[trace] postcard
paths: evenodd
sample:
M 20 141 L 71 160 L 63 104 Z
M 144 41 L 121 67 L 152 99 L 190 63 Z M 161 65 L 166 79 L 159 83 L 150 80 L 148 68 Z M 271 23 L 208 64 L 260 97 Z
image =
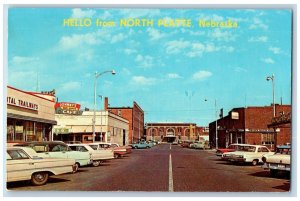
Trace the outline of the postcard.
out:
M 70 192 L 96 195 L 107 192 L 136 194 L 141 193 L 254 193 L 269 192 L 287 196 L 291 191 L 291 179 L 295 170 L 291 162 L 292 132 L 291 125 L 293 53 L 293 8 L 279 7 L 272 8 L 264 7 L 259 8 L 239 7 L 226 8 L 178 7 L 128 7 L 75 6 L 69 7 L 7 6 L 7 63 L 5 67 L 7 76 L 6 97 L 6 189 L 8 193 L 34 192 L 41 196 L 46 191 L 59 193 Z

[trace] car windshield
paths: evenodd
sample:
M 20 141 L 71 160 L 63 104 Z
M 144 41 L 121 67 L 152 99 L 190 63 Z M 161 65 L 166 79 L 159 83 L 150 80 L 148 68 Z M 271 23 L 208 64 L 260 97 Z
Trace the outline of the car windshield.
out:
M 242 146 L 238 149 L 241 151 L 250 152 L 255 152 L 255 147 L 251 146 Z
M 97 150 L 98 146 L 96 145 L 89 145 L 93 150 Z
M 291 153 L 291 149 L 287 148 L 279 148 L 276 150 L 276 154 L 290 155 Z

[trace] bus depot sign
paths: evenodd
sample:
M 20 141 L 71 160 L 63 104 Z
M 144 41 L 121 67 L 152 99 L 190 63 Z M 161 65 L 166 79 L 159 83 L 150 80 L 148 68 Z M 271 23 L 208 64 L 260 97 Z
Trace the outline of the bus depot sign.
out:
M 38 104 L 33 103 L 29 101 L 20 99 L 13 97 L 8 96 L 7 99 L 7 104 L 10 105 L 11 105 L 23 108 L 32 110 L 37 111 L 38 109 Z
M 81 115 L 83 111 L 80 110 L 80 104 L 67 102 L 57 102 L 55 105 L 55 113 L 58 114 L 62 114 L 77 115 Z

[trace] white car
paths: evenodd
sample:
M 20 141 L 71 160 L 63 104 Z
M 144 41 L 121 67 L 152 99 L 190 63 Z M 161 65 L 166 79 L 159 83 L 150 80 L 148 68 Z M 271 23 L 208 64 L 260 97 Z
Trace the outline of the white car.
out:
M 290 163 L 291 147 L 288 145 L 284 145 L 282 146 L 278 146 L 274 155 L 266 156 L 262 157 L 262 162 L 263 160 L 264 164 L 262 167 L 265 169 L 269 169 L 270 171 L 271 176 L 274 177 L 278 174 L 279 171 L 284 172 L 285 172 L 288 174 L 290 174 L 291 165 Z
M 75 159 L 76 164 L 75 162 L 76 167 L 74 171 L 74 172 L 78 172 L 79 167 L 83 166 L 87 166 L 93 163 L 91 156 L 88 152 L 86 152 L 72 151 L 68 145 L 63 142 L 59 141 L 45 141 L 41 142 L 37 141 L 31 141 L 33 142 L 28 142 L 20 143 L 14 146 L 30 147 L 34 149 L 37 152 L 38 156 L 45 158 L 64 158 L 68 159 L 70 158 Z
M 69 147 L 74 151 L 87 152 L 90 154 L 93 161 L 92 165 L 95 167 L 99 166 L 103 161 L 114 159 L 114 154 L 113 150 L 103 150 L 105 149 L 99 150 L 94 150 L 90 145 L 86 144 L 68 144 Z
M 229 161 L 234 162 L 253 163 L 251 164 L 255 166 L 256 164 L 264 162 L 262 160 L 263 155 L 264 156 L 268 157 L 267 156 L 275 154 L 272 152 L 265 146 L 261 145 L 248 145 L 246 146 L 242 146 L 240 150 L 232 152 L 222 154 L 222 159 L 226 159 Z
M 7 182 L 30 180 L 33 185 L 43 185 L 47 182 L 50 175 L 57 175 L 74 172 L 75 164 L 75 159 L 44 158 L 39 157 L 37 153 L 31 148 L 27 147 L 8 147 L 6 155 L 6 167 L 7 179 L 6 177 Z
M 96 142 L 94 143 L 90 143 L 89 145 L 95 150 L 112 150 L 114 154 L 114 158 L 118 158 L 130 153 L 132 148 L 127 146 L 121 146 L 116 143 L 97 142 Z

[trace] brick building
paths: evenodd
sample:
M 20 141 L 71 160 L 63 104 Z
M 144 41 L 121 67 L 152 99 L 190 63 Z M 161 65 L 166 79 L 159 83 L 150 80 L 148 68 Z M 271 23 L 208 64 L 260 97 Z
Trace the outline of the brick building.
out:
M 104 109 L 121 117 L 129 121 L 129 131 L 128 133 L 129 143 L 137 142 L 140 139 L 144 137 L 144 112 L 138 104 L 134 101 L 132 107 L 110 107 L 109 104 L 108 99 L 109 98 L 105 97 L 104 105 Z
M 210 123 L 209 126 L 210 143 L 214 148 L 216 144 L 216 137 L 218 143 L 218 147 L 225 147 L 232 143 L 239 143 L 260 144 L 265 145 L 272 149 L 277 145 L 291 142 L 291 126 L 287 124 L 283 126 L 273 126 L 271 125 L 273 117 L 273 106 L 266 106 L 262 107 L 258 107 L 236 108 L 232 109 L 226 116 L 217 120 L 217 137 L 216 136 L 216 121 Z M 276 116 L 289 113 L 291 112 L 291 105 L 280 105 L 276 104 L 275 106 Z
M 208 138 L 208 128 L 206 127 L 199 127 L 194 123 L 147 123 L 146 126 L 146 140 L 153 140 L 167 142 L 171 142 L 179 140 L 194 140 L 199 139 L 199 137 L 207 136 Z

